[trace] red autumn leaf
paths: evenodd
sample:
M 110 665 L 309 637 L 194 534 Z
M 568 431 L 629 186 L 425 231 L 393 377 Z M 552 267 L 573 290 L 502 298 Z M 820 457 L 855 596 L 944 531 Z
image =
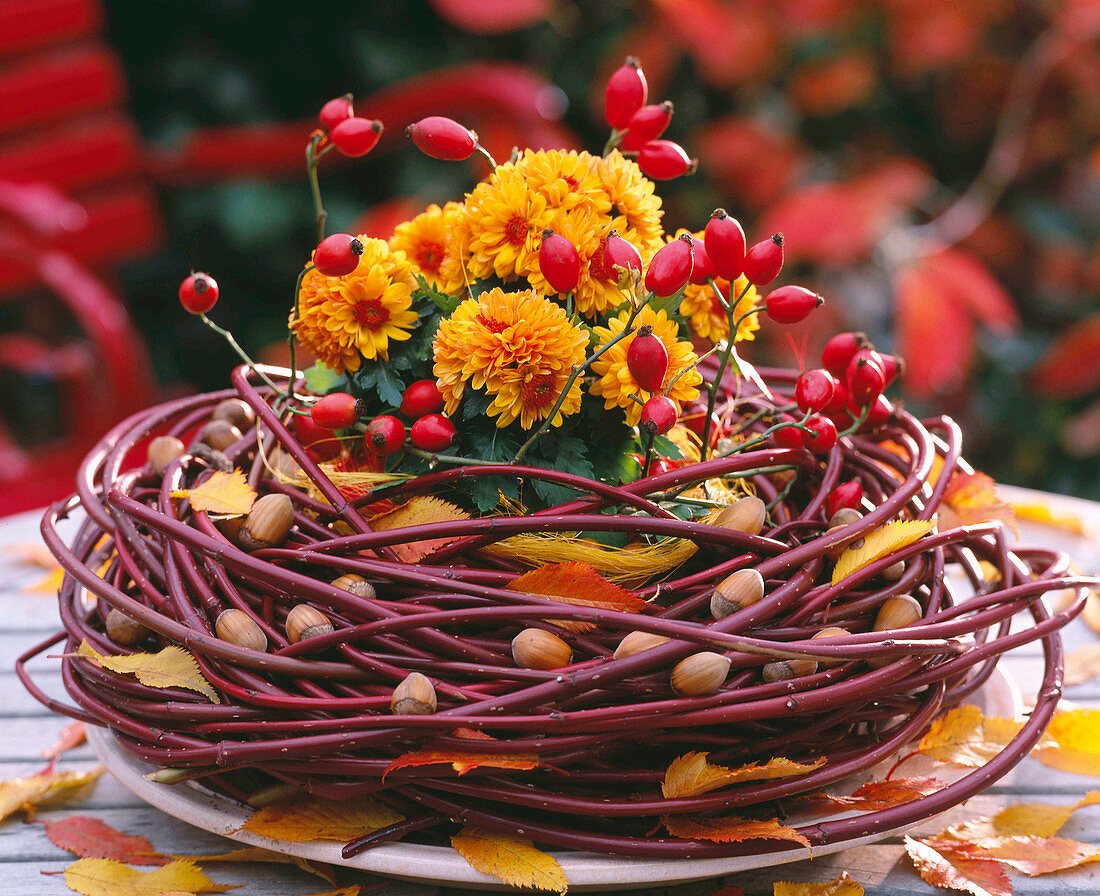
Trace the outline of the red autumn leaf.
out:
M 802 160 L 802 151 L 788 136 L 752 119 L 729 117 L 714 121 L 695 132 L 694 139 L 690 142 L 698 154 L 702 167 L 719 185 L 721 190 L 745 204 L 757 208 L 768 205 L 787 189 L 799 170 Z
M 1000 862 L 981 855 L 980 851 L 974 844 L 946 839 L 918 840 L 905 836 L 905 848 L 924 881 L 934 886 L 958 890 L 980 896 L 1012 896 L 1011 884 Z
M 649 605 L 631 592 L 605 579 L 589 564 L 577 562 L 565 562 L 540 567 L 518 577 L 507 585 L 508 590 L 544 596 L 563 603 L 602 608 L 624 612 L 641 613 Z M 595 624 L 579 621 L 551 620 L 557 625 L 574 631 L 587 631 L 593 629 Z
M 439 749 L 425 749 L 404 754 L 391 762 L 383 772 L 383 780 L 391 772 L 399 768 L 436 764 L 450 763 L 458 774 L 462 775 L 475 768 L 484 767 L 517 770 L 529 770 L 538 766 L 538 755 L 532 752 L 512 753 L 482 753 L 470 751 Z M 484 733 L 473 729 L 460 728 L 453 731 L 453 736 L 467 740 L 495 741 L 496 739 Z
M 404 504 L 374 516 L 370 520 L 372 528 L 376 530 L 390 530 L 469 519 L 469 514 L 451 503 L 432 496 L 415 496 Z M 394 544 L 391 548 L 397 558 L 406 563 L 415 563 L 452 541 L 453 537 L 423 538 L 417 541 Z
M 44 826 L 47 837 L 58 847 L 84 858 L 112 859 L 123 863 L 135 865 L 167 865 L 170 859 L 158 853 L 149 840 L 141 836 L 125 834 L 94 817 L 75 815 L 60 819 L 45 821 Z
M 952 248 L 929 257 L 927 262 L 944 288 L 949 289 L 956 298 L 975 320 L 999 334 L 1007 334 L 1016 331 L 1021 323 L 1014 303 L 1010 296 L 988 269 L 976 256 L 962 249 Z
M 812 794 L 807 798 L 828 808 L 839 807 L 867 811 L 876 811 L 900 805 L 941 790 L 944 785 L 935 778 L 925 777 L 915 777 L 868 782 L 847 796 L 837 796 L 829 794 Z
M 941 528 L 949 528 L 959 525 L 993 521 L 1000 521 L 1014 532 L 1018 532 L 1016 515 L 1011 505 L 997 494 L 996 484 L 992 478 L 982 472 L 966 473 L 956 471 L 952 475 L 944 494 L 943 503 L 940 508 Z
M 1046 395 L 1062 399 L 1074 399 L 1090 393 L 1100 386 L 1100 314 L 1096 314 L 1066 329 L 1054 341 L 1031 371 L 1030 382 L 1038 391 Z
M 685 46 L 693 60 L 698 74 L 705 83 L 716 88 L 731 88 L 762 70 L 769 62 L 776 47 L 776 32 L 767 7 L 754 4 L 731 4 L 715 0 L 654 0 L 653 4 L 667 32 Z
M 63 753 L 82 745 L 85 741 L 86 735 L 84 723 L 80 721 L 74 721 L 64 727 L 59 734 L 58 739 L 53 745 L 42 752 L 42 757 L 48 759 L 56 759 Z
M 895 281 L 898 346 L 899 354 L 906 360 L 905 388 L 916 396 L 926 397 L 954 392 L 964 383 L 974 350 L 974 324 L 953 295 L 942 290 L 936 277 L 922 266 L 913 266 L 902 272 Z
M 552 0 L 479 0 L 475 4 L 464 0 L 430 0 L 430 4 L 440 17 L 455 27 L 472 34 L 500 34 L 528 28 L 546 19 L 553 9 Z
M 782 825 L 775 819 L 765 821 L 746 819 L 733 816 L 713 817 L 668 816 L 661 819 L 668 832 L 676 838 L 717 842 L 741 842 L 751 839 L 780 839 L 796 842 L 810 849 L 810 843 L 806 837 L 790 826 Z
M 1030 876 L 1036 876 L 1063 870 L 1087 863 L 1100 861 L 1100 847 L 1060 837 L 1018 836 L 1006 836 L 980 839 L 972 842 L 983 856 L 997 860 Z

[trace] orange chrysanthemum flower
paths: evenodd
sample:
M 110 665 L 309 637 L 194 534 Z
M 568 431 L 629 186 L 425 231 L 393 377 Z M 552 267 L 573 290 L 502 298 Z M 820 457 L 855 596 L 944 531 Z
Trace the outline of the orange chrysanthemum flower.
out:
M 525 430 L 547 417 L 574 366 L 583 363 L 588 340 L 587 333 L 569 322 L 562 307 L 530 291 L 507 293 L 497 287 L 477 297 L 463 301 L 450 317 L 441 321 L 433 346 L 434 370 L 448 413 L 455 413 L 467 386 L 486 390 L 494 399 L 488 411 L 502 428 L 518 418 Z M 554 421 L 554 425 L 579 408 L 581 389 L 575 382 Z
M 625 238 L 635 243 L 645 257 L 647 249 L 654 251 L 663 244 L 664 236 L 661 221 L 662 214 L 661 200 L 655 193 L 654 183 L 645 176 L 635 162 L 626 158 L 616 149 L 605 158 L 599 160 L 600 177 L 611 203 L 612 226 Z
M 300 342 L 315 354 L 319 360 L 339 373 L 358 370 L 362 360 L 387 359 L 389 342 L 407 340 L 418 321 L 418 313 L 411 309 L 413 287 L 412 268 L 403 252 L 390 250 L 385 241 L 359 236 L 365 250 L 354 273 L 339 277 L 327 277 L 312 270 L 303 279 L 297 318 L 292 316 L 290 325 Z
M 600 178 L 600 159 L 586 152 L 527 149 L 515 163 L 515 170 L 525 178 L 529 188 L 542 194 L 551 208 L 566 211 L 582 207 L 600 214 L 607 214 L 611 208 L 611 199 Z
M 619 341 L 592 364 L 592 370 L 597 378 L 589 387 L 589 393 L 604 398 L 606 408 L 623 407 L 628 424 L 638 424 L 642 407 L 633 397 L 645 398 L 649 395 L 639 387 L 630 372 L 626 361 L 627 351 L 634 338 L 633 334 Z M 661 388 L 667 388 L 670 381 L 679 373 L 692 365 L 697 358 L 690 342 L 680 340 L 676 323 L 668 318 L 664 310 L 656 311 L 649 305 L 643 307 L 635 322 L 636 327 L 648 325 L 665 346 L 669 355 L 668 369 Z M 697 369 L 693 367 L 679 377 L 669 391 L 669 398 L 683 405 L 695 399 L 699 393 L 698 386 L 703 380 Z M 602 347 L 625 330 L 630 311 L 625 311 L 608 321 L 608 326 L 594 328 Z
M 474 279 L 484 279 L 494 275 L 506 281 L 525 276 L 536 268 L 539 243 L 542 231 L 551 224 L 554 216 L 545 196 L 529 186 L 524 176 L 513 165 L 500 165 L 489 179 L 479 184 L 466 198 L 469 261 L 468 269 Z
M 415 268 L 430 283 L 437 288 L 444 282 L 441 272 L 447 253 L 449 242 L 449 230 L 454 220 L 462 211 L 462 204 L 449 201 L 442 209 L 433 203 L 421 214 L 397 226 L 389 244 L 391 250 L 402 251 Z

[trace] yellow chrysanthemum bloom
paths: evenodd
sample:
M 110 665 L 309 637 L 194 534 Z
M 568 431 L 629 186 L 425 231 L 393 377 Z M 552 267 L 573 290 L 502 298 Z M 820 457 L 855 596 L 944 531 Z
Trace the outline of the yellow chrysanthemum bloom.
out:
M 449 202 L 441 209 L 438 205 L 432 204 L 421 214 L 397 226 L 389 242 L 390 250 L 403 251 L 415 270 L 422 275 L 434 286 L 439 287 L 443 281 L 441 269 L 447 253 L 449 228 L 462 209 L 461 203 Z
M 471 275 L 476 279 L 483 279 L 493 275 L 507 281 L 526 275 L 537 267 L 537 257 L 542 230 L 551 225 L 554 216 L 545 196 L 529 186 L 524 176 L 511 164 L 497 167 L 490 179 L 477 185 L 466 199 L 469 234 L 468 249 L 471 255 L 468 265 Z
M 588 334 L 568 321 L 563 308 L 531 291 L 509 292 L 496 288 L 461 303 L 452 315 L 441 322 L 433 344 L 434 373 L 445 400 L 446 412 L 455 413 L 467 385 L 475 389 L 483 388 L 495 398 L 488 411 L 498 418 L 497 425 L 502 428 L 518 418 L 525 430 L 545 418 L 556 401 L 573 366 L 584 363 Z M 580 402 L 580 386 L 575 383 L 553 424 L 560 424 L 560 418 L 576 411 Z
M 297 319 L 292 316 L 290 325 L 300 342 L 315 354 L 319 360 L 339 373 L 358 370 L 362 360 L 388 359 L 388 342 L 408 340 L 418 321 L 418 313 L 411 309 L 413 287 L 412 268 L 403 252 L 390 250 L 386 241 L 360 236 L 364 251 L 356 270 L 342 277 L 327 277 L 312 270 L 303 279 Z
M 605 158 L 599 160 L 600 177 L 611 204 L 612 226 L 625 238 L 635 243 L 645 257 L 645 247 L 656 251 L 664 241 L 661 219 L 662 215 L 661 200 L 655 193 L 654 183 L 645 176 L 635 162 L 625 158 L 618 150 L 614 150 Z
M 599 158 L 586 152 L 551 150 L 533 150 L 527 149 L 515 163 L 515 170 L 525 178 L 530 188 L 539 192 L 545 197 L 550 207 L 566 211 L 582 206 L 600 214 L 607 214 L 611 208 L 611 200 L 600 178 Z
M 729 324 L 727 313 L 710 285 L 690 283 L 686 286 L 680 308 L 681 315 L 688 319 L 688 324 L 693 333 L 715 344 L 725 340 L 728 334 Z M 735 317 L 739 317 L 756 306 L 759 298 L 756 288 L 743 276 L 739 276 L 733 285 L 732 302 L 744 293 L 735 311 Z M 759 329 L 758 315 L 751 315 L 739 323 L 735 341 L 753 340 L 755 332 Z M 729 280 L 717 277 L 714 282 L 727 303 L 731 301 Z M 704 240 L 704 231 L 692 233 L 693 239 Z M 675 238 L 688 231 L 682 229 L 677 231 Z
M 471 259 L 470 244 L 470 217 L 464 204 L 456 204 L 457 208 L 452 219 L 448 223 L 447 239 L 444 255 L 439 268 L 439 282 L 437 288 L 451 295 L 459 295 L 466 294 L 470 283 L 476 278 L 470 273 L 469 264 Z
M 577 249 L 580 260 L 580 268 L 578 285 L 589 277 L 590 260 L 600 246 L 601 217 L 584 206 L 578 206 L 569 211 L 557 211 L 550 226 L 555 232 L 569 240 Z M 536 266 L 526 276 L 533 289 L 544 295 L 551 295 L 556 293 L 543 275 L 536 258 Z
M 636 335 L 632 334 L 618 342 L 592 364 L 591 369 L 597 378 L 589 387 L 589 393 L 604 398 L 606 408 L 623 407 L 629 425 L 635 425 L 639 422 L 642 405 L 632 399 L 634 395 L 645 400 L 648 394 L 638 386 L 628 368 L 626 358 L 629 347 Z M 668 367 L 662 389 L 681 371 L 693 364 L 697 358 L 690 342 L 679 340 L 677 326 L 662 310 L 656 311 L 649 305 L 643 307 L 635 322 L 636 327 L 650 326 L 654 334 L 664 343 L 669 355 Z M 693 367 L 676 380 L 668 394 L 671 399 L 680 404 L 690 402 L 698 396 L 702 378 L 697 369 Z M 594 328 L 602 347 L 625 330 L 630 311 L 623 311 L 616 317 L 609 319 L 608 326 Z

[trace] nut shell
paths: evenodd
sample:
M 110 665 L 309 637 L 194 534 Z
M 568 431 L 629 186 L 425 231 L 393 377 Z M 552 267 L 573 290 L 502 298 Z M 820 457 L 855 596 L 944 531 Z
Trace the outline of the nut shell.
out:
M 271 493 L 263 496 L 256 500 L 237 535 L 238 542 L 247 550 L 254 550 L 281 545 L 286 539 L 293 524 L 293 502 L 289 496 L 279 493 Z
M 132 617 L 117 608 L 112 608 L 108 613 L 105 623 L 107 633 L 111 640 L 120 645 L 129 646 L 139 643 L 150 633 L 148 629 Z
M 670 639 L 665 636 L 643 631 L 633 631 L 626 635 L 620 642 L 613 655 L 613 659 L 621 659 L 632 656 L 665 643 Z
M 373 600 L 377 598 L 376 590 L 372 584 L 363 578 L 357 575 L 348 573 L 333 580 L 331 584 L 336 587 L 349 592 L 365 599 Z
M 553 634 L 540 629 L 529 628 L 522 631 L 512 640 L 511 647 L 514 660 L 519 667 L 540 670 L 550 670 L 568 665 L 572 659 L 572 649 L 565 641 Z
M 675 692 L 682 696 L 701 696 L 711 694 L 717 691 L 725 681 L 731 665 L 730 659 L 720 654 L 712 652 L 700 652 L 687 657 L 675 665 L 671 673 L 670 682 Z
M 899 580 L 904 573 L 906 567 L 904 561 L 899 560 L 882 571 L 881 576 L 884 580 L 891 582 L 895 582 Z
M 881 605 L 875 619 L 873 627 L 874 631 L 883 631 L 903 628 L 916 622 L 924 615 L 920 604 L 912 597 L 908 595 L 901 595 L 889 598 Z
M 838 627 L 829 627 L 821 630 L 812 636 L 812 639 L 821 639 L 847 636 L 851 634 L 848 630 Z M 841 659 L 833 660 L 818 660 L 817 663 L 822 668 L 832 668 L 843 664 L 847 660 Z
M 727 529 L 739 531 L 754 535 L 759 534 L 763 527 L 766 517 L 766 505 L 761 499 L 755 496 L 746 496 L 724 508 L 718 515 L 713 524 Z
M 241 431 L 227 420 L 213 419 L 203 426 L 198 435 L 199 441 L 218 451 L 224 451 L 243 437 Z
M 243 433 L 254 427 L 256 417 L 255 412 L 251 406 L 241 399 L 237 398 L 229 398 L 222 401 L 217 405 L 212 413 L 212 419 L 227 421 Z
M 288 613 L 285 624 L 286 633 L 290 642 L 294 643 L 311 638 L 330 633 L 334 630 L 332 622 L 322 612 L 307 604 L 299 604 L 292 608 Z
M 771 662 L 764 665 L 762 669 L 762 676 L 765 682 L 772 683 L 790 680 L 803 676 L 812 674 L 817 671 L 818 663 L 811 659 L 790 659 Z
M 428 678 L 419 672 L 413 672 L 400 682 L 394 690 L 391 698 L 391 711 L 396 715 L 425 715 L 434 713 L 437 708 L 437 698 L 434 686 Z
M 755 568 L 746 568 L 734 572 L 716 586 L 710 597 L 710 609 L 714 620 L 722 619 L 761 600 L 764 593 L 764 582 L 760 573 Z
M 262 652 L 266 651 L 268 644 L 267 637 L 254 620 L 246 612 L 232 607 L 220 613 L 215 624 L 215 632 L 220 639 L 241 647 Z
M 277 480 L 294 484 L 302 474 L 302 469 L 295 459 L 280 447 L 275 447 L 268 455 L 268 476 Z
M 162 475 L 171 461 L 182 455 L 186 449 L 183 442 L 177 438 L 170 436 L 159 436 L 150 441 L 147 451 L 147 458 L 150 465 L 157 475 Z

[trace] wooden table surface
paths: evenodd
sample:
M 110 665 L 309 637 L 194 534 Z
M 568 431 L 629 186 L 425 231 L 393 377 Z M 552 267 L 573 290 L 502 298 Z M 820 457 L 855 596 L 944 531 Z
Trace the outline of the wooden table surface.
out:
M 67 720 L 49 713 L 25 691 L 12 671 L 16 656 L 58 629 L 55 595 L 25 590 L 45 577 L 43 570 L 19 563 L 17 548 L 39 543 L 37 513 L 0 520 L 0 726 L 0 780 L 33 774 L 45 765 L 40 752 L 54 743 Z M 828 881 L 846 871 L 874 896 L 945 893 L 922 882 L 904 852 L 899 836 L 881 842 L 814 859 L 715 880 L 643 892 L 705 896 L 722 885 L 740 885 L 749 894 L 771 894 L 773 880 Z M 210 854 L 228 851 L 240 845 L 193 827 L 139 801 L 107 773 L 86 794 L 39 811 L 38 818 L 55 819 L 77 814 L 93 816 L 126 833 L 146 835 L 159 852 L 174 854 Z M 41 872 L 62 871 L 75 858 L 49 842 L 41 825 L 24 823 L 17 815 L 0 824 L 0 896 L 70 893 L 60 876 L 42 876 Z M 1098 779 L 1059 772 L 1028 758 L 987 793 L 916 829 L 918 835 L 934 834 L 950 823 L 989 814 L 1006 805 L 1023 801 L 1071 803 L 1086 790 L 1100 787 Z M 218 883 L 247 884 L 241 895 L 294 896 L 330 890 L 326 883 L 291 866 L 225 863 L 205 865 L 205 872 Z M 1013 886 L 1018 894 L 1100 894 L 1100 863 L 1035 879 L 1012 873 Z M 456 896 L 473 891 L 402 882 L 341 868 L 336 871 L 340 887 L 356 883 L 375 896 Z M 1007 655 L 1002 665 L 1027 697 L 1040 680 L 1041 662 L 1039 647 L 1029 646 Z M 1079 810 L 1061 832 L 1065 836 L 1095 844 L 1100 843 L 1100 805 Z M 57 660 L 39 657 L 30 666 L 37 680 L 51 696 L 64 697 Z M 1065 696 L 1075 706 L 1100 708 L 1100 679 L 1066 689 Z M 59 768 L 86 769 L 97 765 L 91 749 L 85 745 L 62 756 Z M 1068 650 L 1097 639 L 1079 619 L 1063 633 Z M 1100 570 L 1100 545 L 1090 544 L 1079 559 L 1084 573 Z M 1066 537 L 1044 532 L 1046 544 Z

